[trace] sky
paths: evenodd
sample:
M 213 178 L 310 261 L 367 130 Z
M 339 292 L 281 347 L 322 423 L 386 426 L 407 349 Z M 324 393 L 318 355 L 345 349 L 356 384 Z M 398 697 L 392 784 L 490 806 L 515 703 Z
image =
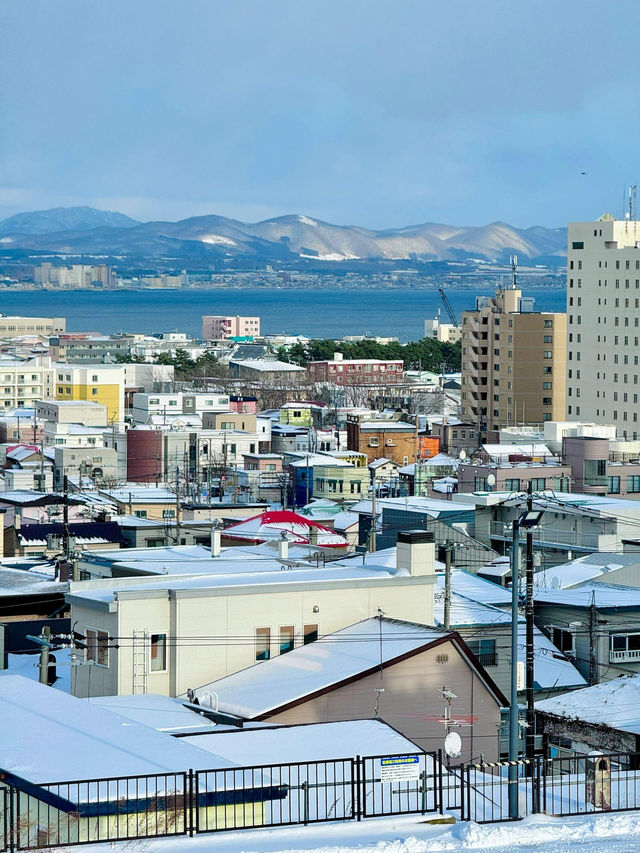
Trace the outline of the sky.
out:
M 619 0 L 614 4 L 583 0 L 207 0 L 0 0 L 3 60 L 0 64 L 0 219 L 24 210 L 86 204 L 143 219 L 177 219 L 211 213 L 252 221 L 297 212 L 336 223 L 385 228 L 434 221 L 475 226 L 498 220 L 522 227 L 594 219 L 607 210 L 621 217 L 624 187 L 639 182 L 640 1 Z

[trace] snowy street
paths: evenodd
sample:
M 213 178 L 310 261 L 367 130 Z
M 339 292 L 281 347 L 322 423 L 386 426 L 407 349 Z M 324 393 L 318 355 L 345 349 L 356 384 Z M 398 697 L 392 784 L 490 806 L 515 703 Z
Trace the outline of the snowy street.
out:
M 183 837 L 87 846 L 82 848 L 93 853 L 104 853 L 108 850 L 130 851 L 134 853 L 257 853 L 448 853 L 452 851 L 504 853 L 531 853 L 536 850 L 545 853 L 634 853 L 640 849 L 640 814 L 630 812 L 623 813 L 560 819 L 539 815 L 514 824 L 506 823 L 480 826 L 472 823 L 434 826 L 422 823 L 419 817 L 374 820 L 358 823 L 335 824 L 302 828 L 224 833 L 187 838 Z

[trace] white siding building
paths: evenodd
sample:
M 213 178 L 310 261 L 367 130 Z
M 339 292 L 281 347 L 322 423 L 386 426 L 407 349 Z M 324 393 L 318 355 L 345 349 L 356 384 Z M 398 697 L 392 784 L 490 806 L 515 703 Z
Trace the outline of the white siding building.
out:
M 616 425 L 618 437 L 636 439 L 640 436 L 639 414 L 640 386 L 639 342 L 640 338 L 640 221 L 616 220 L 607 214 L 595 222 L 570 223 L 568 234 L 567 302 L 567 419 Z

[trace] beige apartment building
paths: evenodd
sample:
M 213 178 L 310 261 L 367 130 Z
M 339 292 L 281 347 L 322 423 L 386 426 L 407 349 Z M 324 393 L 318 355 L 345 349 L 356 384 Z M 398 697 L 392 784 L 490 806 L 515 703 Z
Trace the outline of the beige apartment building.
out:
M 640 222 L 632 220 L 616 220 L 608 213 L 595 222 L 570 223 L 568 233 L 567 290 L 568 338 L 567 383 L 567 419 L 616 425 L 618 438 L 637 440 L 640 436 L 640 427 L 638 421 L 640 387 L 639 383 L 640 297 Z
M 46 335 L 65 332 L 66 327 L 66 318 L 27 317 L 17 316 L 8 316 L 0 315 L 0 336 L 5 337 L 15 337 L 23 335 Z
M 481 433 L 509 425 L 563 420 L 565 415 L 567 314 L 534 312 L 534 298 L 524 297 L 518 288 L 497 289 L 494 297 L 477 297 L 475 311 L 464 312 L 462 320 L 462 417 L 464 421 L 481 425 Z
M 202 316 L 202 338 L 205 340 L 221 340 L 228 339 L 232 337 L 251 337 L 260 335 L 260 317 L 211 315 Z

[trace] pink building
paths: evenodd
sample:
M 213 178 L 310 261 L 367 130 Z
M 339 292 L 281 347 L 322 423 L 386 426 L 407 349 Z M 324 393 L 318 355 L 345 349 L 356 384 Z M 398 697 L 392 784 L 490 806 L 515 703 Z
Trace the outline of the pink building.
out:
M 257 413 L 258 409 L 257 402 L 257 397 L 244 395 L 231 395 L 229 399 L 229 411 L 240 414 L 245 413 Z
M 221 340 L 235 337 L 260 336 L 260 317 L 254 317 L 206 315 L 202 317 L 202 338 L 206 340 Z
M 370 359 L 344 360 L 341 353 L 335 353 L 332 360 L 309 362 L 307 369 L 310 380 L 314 382 L 322 382 L 340 385 L 368 385 L 397 384 L 402 382 L 404 377 L 404 362 L 400 360 L 386 360 Z

